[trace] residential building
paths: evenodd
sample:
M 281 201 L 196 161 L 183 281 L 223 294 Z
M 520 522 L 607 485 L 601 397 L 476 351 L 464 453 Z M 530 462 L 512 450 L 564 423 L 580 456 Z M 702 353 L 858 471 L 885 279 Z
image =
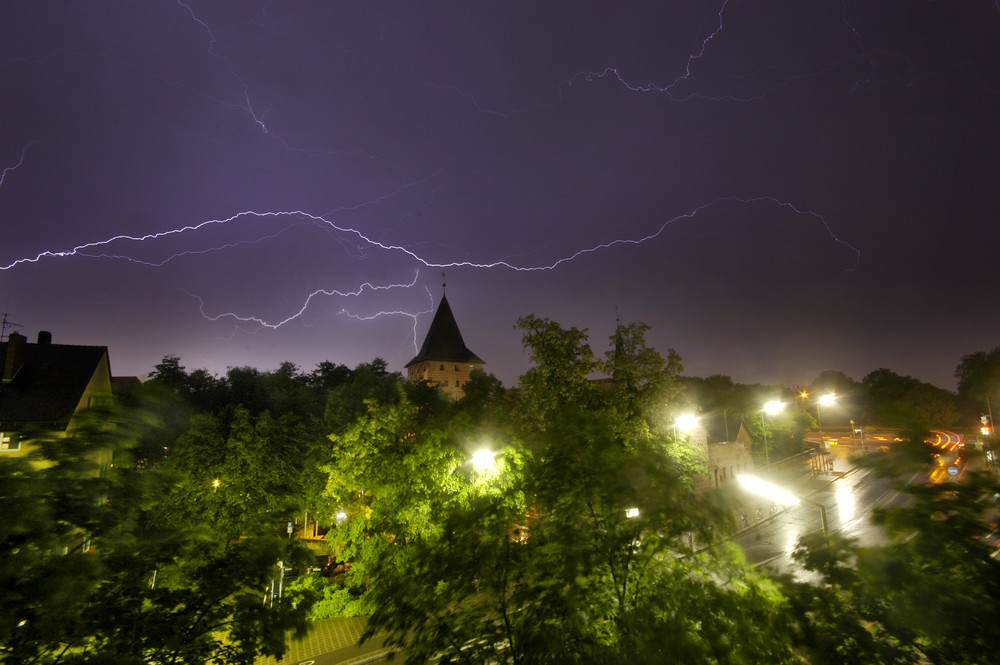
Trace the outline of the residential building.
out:
M 705 417 L 700 420 L 698 426 L 689 434 L 691 442 L 700 448 L 707 461 L 708 475 L 703 477 L 698 481 L 701 489 L 717 488 L 735 481 L 735 475 L 750 472 L 754 467 L 751 453 L 752 443 L 751 434 L 742 419 L 728 419 L 724 417 Z
M 0 358 L 3 362 L 2 382 L 0 386 L 0 456 L 25 456 L 33 444 L 24 434 L 31 431 L 44 431 L 47 435 L 66 436 L 79 422 L 80 414 L 89 407 L 110 404 L 112 400 L 112 385 L 107 347 L 52 344 L 51 333 L 41 331 L 35 343 L 28 343 L 26 337 L 16 332 L 10 334 L 7 341 L 0 343 Z

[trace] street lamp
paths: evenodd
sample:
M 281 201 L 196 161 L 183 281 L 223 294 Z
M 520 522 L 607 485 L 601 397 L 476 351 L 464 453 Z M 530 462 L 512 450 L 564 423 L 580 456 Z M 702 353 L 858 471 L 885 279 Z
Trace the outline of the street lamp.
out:
M 684 432 L 688 432 L 694 428 L 699 422 L 699 417 L 693 414 L 682 414 L 674 421 L 674 439 L 677 440 L 677 433 L 678 429 Z
M 483 448 L 478 450 L 473 454 L 472 461 L 473 466 L 478 473 L 485 473 L 493 466 L 495 453 L 487 448 Z
M 488 478 L 495 468 L 496 464 L 495 457 L 498 454 L 489 449 L 484 447 L 475 452 L 470 460 L 473 467 L 473 490 L 475 492 L 481 478 Z
M 816 501 L 795 496 L 794 494 L 754 476 L 746 474 L 738 474 L 737 480 L 743 488 L 750 492 L 787 506 L 794 506 L 801 502 L 807 503 L 820 509 L 821 524 L 824 535 L 829 533 L 828 524 L 825 506 Z
M 766 427 L 765 414 L 769 414 L 774 415 L 781 411 L 784 407 L 784 403 L 776 400 L 773 400 L 766 403 L 763 407 L 761 414 L 762 427 L 766 464 L 769 468 L 769 453 L 767 443 L 767 432 Z
M 836 400 L 836 393 L 830 392 L 820 397 L 817 402 L 817 419 L 819 430 L 819 436 L 821 453 L 825 453 L 826 449 L 824 444 L 823 431 L 821 419 L 821 406 L 830 406 L 834 404 Z

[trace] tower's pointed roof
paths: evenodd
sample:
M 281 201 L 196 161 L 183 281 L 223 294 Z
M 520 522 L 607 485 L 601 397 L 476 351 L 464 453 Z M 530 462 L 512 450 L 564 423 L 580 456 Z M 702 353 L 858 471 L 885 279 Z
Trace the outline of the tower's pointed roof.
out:
M 431 324 L 420 351 L 405 367 L 409 367 L 423 361 L 433 361 L 475 363 L 485 362 L 466 347 L 446 297 L 443 296 Z

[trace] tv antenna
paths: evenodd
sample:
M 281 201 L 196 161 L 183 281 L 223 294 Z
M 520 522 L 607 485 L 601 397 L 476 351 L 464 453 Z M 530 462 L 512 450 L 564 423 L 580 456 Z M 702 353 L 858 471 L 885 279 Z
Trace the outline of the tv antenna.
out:
M 21 324 L 15 323 L 8 320 L 8 314 L 5 312 L 3 315 L 2 323 L 0 323 L 0 342 L 4 341 L 7 336 L 7 330 L 11 328 L 19 327 L 23 327 Z

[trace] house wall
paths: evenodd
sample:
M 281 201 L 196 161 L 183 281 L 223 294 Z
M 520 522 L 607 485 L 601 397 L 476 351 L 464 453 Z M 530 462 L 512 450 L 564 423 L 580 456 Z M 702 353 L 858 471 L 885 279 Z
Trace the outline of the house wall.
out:
M 744 442 L 737 442 L 717 443 L 709 444 L 708 448 L 709 452 L 709 479 L 711 486 L 716 488 L 734 482 L 737 474 L 750 472 L 753 468 L 753 464 L 749 448 Z
M 113 398 L 111 380 L 108 357 L 106 352 L 99 362 L 71 416 L 68 426 L 65 430 L 50 430 L 46 432 L 47 437 L 60 438 L 68 436 L 79 423 L 79 415 L 90 406 L 105 405 L 110 405 Z M 6 457 L 25 457 L 38 446 L 32 439 L 21 438 L 19 447 L 15 450 L 3 450 L 2 455 Z M 94 460 L 100 464 L 108 463 L 110 454 L 106 451 L 98 451 Z M 32 462 L 37 465 L 44 463 L 38 462 Z M 19 431 L 12 434 L 19 436 Z
M 74 427 L 74 420 L 85 409 L 98 406 L 110 406 L 113 398 L 112 386 L 108 356 L 104 354 L 97 366 L 75 409 L 74 414 L 67 429 L 71 431 Z
M 472 370 L 482 369 L 482 363 L 461 363 L 437 361 L 424 361 L 408 367 L 408 380 L 413 383 L 423 380 L 445 393 L 454 398 L 461 398 L 464 393 L 463 386 L 470 380 Z

